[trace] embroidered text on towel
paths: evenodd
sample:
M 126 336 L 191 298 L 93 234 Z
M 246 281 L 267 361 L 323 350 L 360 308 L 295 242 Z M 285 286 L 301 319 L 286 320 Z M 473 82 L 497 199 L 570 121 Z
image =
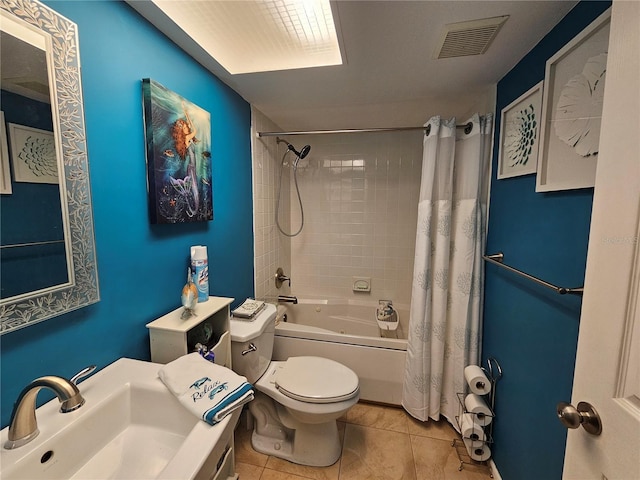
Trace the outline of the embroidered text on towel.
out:
M 228 382 L 213 381 L 207 377 L 203 377 L 192 384 L 191 389 L 196 389 L 196 391 L 192 393 L 192 398 L 194 402 L 200 399 L 207 397 L 211 400 L 215 397 L 216 394 L 223 391 L 228 389 Z

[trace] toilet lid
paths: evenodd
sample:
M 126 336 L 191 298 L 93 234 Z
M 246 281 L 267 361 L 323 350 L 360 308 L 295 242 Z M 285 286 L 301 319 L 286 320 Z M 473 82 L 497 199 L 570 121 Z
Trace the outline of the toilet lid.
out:
M 359 380 L 356 374 L 349 368 L 339 363 L 329 359 L 309 356 L 290 357 L 278 372 L 275 381 L 277 387 L 284 394 L 297 400 L 312 403 L 331 403 L 349 399 L 358 393 Z

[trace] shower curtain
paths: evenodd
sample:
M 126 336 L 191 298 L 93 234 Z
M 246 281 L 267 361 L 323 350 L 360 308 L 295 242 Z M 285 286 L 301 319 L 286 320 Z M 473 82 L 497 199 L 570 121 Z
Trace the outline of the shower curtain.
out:
M 482 257 L 484 251 L 492 124 L 492 115 L 481 116 L 476 114 L 469 120 L 474 126 L 469 134 L 456 127 L 456 119 L 444 120 L 434 116 L 427 122 L 423 144 L 423 160 L 418 215 L 406 366 L 403 387 L 402 406 L 415 418 L 425 421 L 429 418 L 438 420 L 442 414 L 457 428 L 455 416 L 459 414 L 459 402 L 456 393 L 465 391 L 464 369 L 468 364 L 478 364 L 480 354 L 483 277 L 484 268 Z

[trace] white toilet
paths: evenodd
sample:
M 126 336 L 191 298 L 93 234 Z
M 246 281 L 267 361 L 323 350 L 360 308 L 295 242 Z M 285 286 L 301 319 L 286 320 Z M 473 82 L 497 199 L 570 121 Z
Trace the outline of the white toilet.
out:
M 246 377 L 255 387 L 255 399 L 248 405 L 254 420 L 254 430 L 252 434 L 252 446 L 257 451 L 303 465 L 316 466 L 330 466 L 340 458 L 341 447 L 336 420 L 359 400 L 359 380 L 354 372 L 340 363 L 320 357 L 292 357 L 285 361 L 271 361 L 275 331 L 276 306 L 269 304 L 253 320 L 231 318 L 230 328 L 232 344 L 232 365 L 234 371 Z

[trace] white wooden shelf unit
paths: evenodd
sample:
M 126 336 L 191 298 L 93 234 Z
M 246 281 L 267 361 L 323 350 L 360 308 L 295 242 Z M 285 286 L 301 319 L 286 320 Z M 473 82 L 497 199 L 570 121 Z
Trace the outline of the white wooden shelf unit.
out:
M 186 319 L 181 318 L 185 308 L 181 307 L 145 325 L 149 329 L 151 356 L 151 362 L 165 364 L 194 351 L 196 343 L 206 344 L 208 348 L 214 352 L 215 356 L 214 362 L 231 369 L 230 313 L 230 304 L 235 300 L 231 298 L 210 296 L 208 301 L 197 304 L 194 315 Z M 218 447 L 213 451 L 212 455 L 195 478 L 210 480 L 234 480 L 239 478 L 235 471 L 234 444 L 233 428 L 231 428 Z

